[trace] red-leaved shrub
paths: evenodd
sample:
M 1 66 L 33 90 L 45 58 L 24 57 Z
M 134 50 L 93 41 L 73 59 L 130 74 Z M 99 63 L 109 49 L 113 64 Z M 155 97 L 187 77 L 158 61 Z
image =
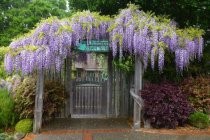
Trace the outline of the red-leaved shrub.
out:
M 186 122 L 189 116 L 193 111 L 193 109 L 189 103 L 185 94 L 183 94 L 179 87 L 176 85 L 171 83 L 163 82 L 165 83 L 157 84 L 146 84 L 141 92 L 141 95 L 144 101 L 144 117 L 145 119 L 150 121 L 152 127 L 159 128 L 174 128 L 177 126 L 183 126 Z

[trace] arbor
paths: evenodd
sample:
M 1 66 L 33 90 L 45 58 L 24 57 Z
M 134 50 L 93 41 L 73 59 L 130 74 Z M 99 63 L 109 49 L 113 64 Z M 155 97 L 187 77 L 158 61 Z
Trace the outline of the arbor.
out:
M 135 67 L 135 92 L 137 93 L 141 88 L 143 62 L 145 70 L 150 60 L 152 68 L 154 68 L 155 61 L 158 62 L 158 66 L 160 73 L 163 69 L 165 57 L 165 51 L 170 51 L 171 54 L 175 54 L 176 67 L 178 72 L 182 72 L 184 68 L 186 68 L 190 62 L 196 58 L 201 58 L 203 50 L 203 30 L 196 28 L 179 29 L 173 21 L 162 16 L 156 16 L 153 14 L 140 11 L 137 6 L 130 4 L 128 8 L 121 10 L 119 14 L 113 18 L 106 16 L 102 16 L 98 13 L 88 11 L 78 12 L 74 14 L 69 18 L 60 20 L 54 17 L 43 21 L 33 30 L 29 33 L 13 41 L 10 45 L 10 49 L 5 58 L 5 64 L 6 70 L 10 73 L 15 72 L 20 72 L 24 75 L 36 73 L 38 74 L 36 101 L 34 132 L 38 132 L 41 126 L 43 103 L 43 94 L 44 70 L 51 72 L 60 74 L 63 69 L 64 62 L 67 58 L 70 59 L 72 55 L 71 50 L 78 45 L 81 40 L 86 40 L 88 44 L 90 39 L 109 39 L 110 43 L 110 47 L 114 57 L 119 56 L 120 58 L 124 56 L 136 56 L 135 59 L 136 64 Z M 135 108 L 136 113 L 139 117 L 140 107 Z M 140 124 L 138 119 L 134 119 L 135 125 Z

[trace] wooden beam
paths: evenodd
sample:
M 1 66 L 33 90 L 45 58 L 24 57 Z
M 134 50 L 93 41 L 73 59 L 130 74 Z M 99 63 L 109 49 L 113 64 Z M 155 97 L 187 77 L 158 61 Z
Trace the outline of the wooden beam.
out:
M 43 102 L 44 86 L 44 72 L 45 71 L 42 70 L 38 71 L 38 76 L 36 88 L 35 103 L 34 118 L 33 129 L 33 133 L 39 133 L 42 125 L 42 120 L 43 106 Z
M 135 58 L 135 79 L 134 86 L 135 94 L 137 95 L 141 94 L 139 92 L 142 88 L 143 71 L 143 65 L 141 61 L 141 57 L 138 55 L 136 55 Z M 141 109 L 139 105 L 138 106 L 137 102 L 134 101 L 134 106 L 133 123 L 134 123 L 133 125 L 134 129 L 137 129 L 141 127 Z

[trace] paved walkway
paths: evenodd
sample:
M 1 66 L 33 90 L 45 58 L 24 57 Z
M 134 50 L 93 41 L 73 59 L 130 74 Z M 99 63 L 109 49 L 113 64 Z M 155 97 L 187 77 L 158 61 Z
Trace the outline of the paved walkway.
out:
M 128 124 L 126 120 L 114 119 L 93 119 L 95 120 L 89 119 L 70 119 L 72 120 L 67 120 L 63 121 L 59 120 L 56 120 L 43 128 L 42 133 L 38 135 L 31 135 L 25 138 L 24 140 L 75 140 L 210 140 L 210 132 L 207 134 L 202 135 L 187 133 L 189 134 L 162 134 L 158 132 L 150 133 L 152 132 L 145 131 L 145 129 L 142 129 L 138 131 L 133 131 Z

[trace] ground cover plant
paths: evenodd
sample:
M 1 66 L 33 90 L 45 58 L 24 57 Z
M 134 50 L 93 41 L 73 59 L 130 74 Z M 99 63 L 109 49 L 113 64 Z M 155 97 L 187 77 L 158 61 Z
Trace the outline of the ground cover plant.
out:
M 25 119 L 21 120 L 16 124 L 15 129 L 16 132 L 23 133 L 25 134 L 31 132 L 32 130 L 32 128 L 33 120 L 29 119 Z
M 209 116 L 201 112 L 196 112 L 192 114 L 191 114 L 189 118 L 189 121 L 191 125 L 201 129 L 208 128 L 210 124 L 210 120 Z

